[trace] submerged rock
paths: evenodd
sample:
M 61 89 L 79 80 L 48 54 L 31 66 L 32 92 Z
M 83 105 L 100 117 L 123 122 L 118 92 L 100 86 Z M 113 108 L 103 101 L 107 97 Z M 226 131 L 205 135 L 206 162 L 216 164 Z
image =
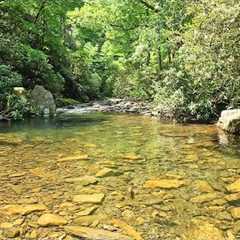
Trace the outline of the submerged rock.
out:
M 142 236 L 131 226 L 121 220 L 117 219 L 114 219 L 111 221 L 114 226 L 118 227 L 124 231 L 122 232 L 124 232 L 128 235 L 132 237 L 133 239 L 138 240 L 143 240 Z
M 121 173 L 115 170 L 109 168 L 105 168 L 103 169 L 98 172 L 97 171 L 96 177 L 102 178 L 105 177 L 116 176 L 121 174 Z
M 225 196 L 225 200 L 229 202 L 240 201 L 240 191 L 239 193 L 235 193 L 231 194 Z
M 234 219 L 240 219 L 240 207 L 234 207 L 236 208 L 231 208 L 230 211 L 231 214 Z
M 240 134 L 240 109 L 235 109 L 231 110 L 226 110 L 221 113 L 221 117 L 219 119 L 218 124 L 217 122 L 218 127 L 219 127 L 225 131 L 226 131 L 233 134 Z
M 122 158 L 126 160 L 140 160 L 143 158 L 140 156 L 132 154 L 129 154 L 122 157 Z
M 216 193 L 205 193 L 207 194 L 203 194 L 192 198 L 189 200 L 193 203 L 202 203 L 209 202 L 218 198 L 219 198 L 219 195 Z
M 172 179 L 160 179 L 158 180 L 149 180 L 145 182 L 144 187 L 147 188 L 154 188 L 171 189 L 178 188 L 183 186 L 187 184 L 185 182 L 184 180 Z
M 28 205 L 8 205 L 1 208 L 0 207 L 0 212 L 7 213 L 5 214 L 12 215 L 18 215 L 16 214 L 22 215 L 26 215 L 32 213 L 32 212 L 43 211 L 47 210 L 47 207 L 45 205 L 41 204 L 30 204 Z
M 99 240 L 133 240 L 133 239 L 127 236 L 117 232 L 112 232 L 110 231 L 97 229 L 84 227 L 74 226 L 68 226 L 64 228 L 66 232 L 74 236 L 76 236 L 84 239 Z
M 108 216 L 104 215 L 99 214 L 99 215 L 83 216 L 82 216 L 75 218 L 73 222 L 78 225 L 85 226 L 89 226 L 95 223 L 101 223 L 107 219 L 107 217 Z
M 61 216 L 54 214 L 46 214 L 42 215 L 38 220 L 37 223 L 41 226 L 56 226 L 65 225 L 67 224 L 67 220 Z
M 187 231 L 183 236 L 183 240 L 225 240 L 224 236 L 222 231 L 217 228 L 212 224 L 205 221 L 204 221 L 197 220 L 193 221 L 191 225 Z
M 83 210 L 77 213 L 78 216 L 86 216 L 90 215 L 95 212 L 98 208 L 99 207 L 94 206 L 92 207 L 90 207 Z
M 73 202 L 82 203 L 94 203 L 98 204 L 102 203 L 103 200 L 105 196 L 103 193 L 100 193 L 96 194 L 87 194 L 75 195 L 73 198 Z
M 8 222 L 5 222 L 0 224 L 0 229 L 6 229 L 14 227 L 13 226 L 13 224 Z
M 205 193 L 209 193 L 214 192 L 213 188 L 211 186 L 207 181 L 202 180 L 198 180 L 194 182 L 194 187 L 197 191 Z
M 95 177 L 91 176 L 83 176 L 85 177 L 70 178 L 66 179 L 66 182 L 70 183 L 74 183 L 84 186 L 86 186 L 97 183 L 98 181 Z
M 20 229 L 15 227 L 11 228 L 8 228 L 4 229 L 3 234 L 7 239 L 12 238 L 14 238 L 19 237 L 20 233 Z
M 89 160 L 89 156 L 86 154 L 80 154 L 82 155 L 71 156 L 58 159 L 59 162 L 73 161 L 82 160 Z
M 240 179 L 237 180 L 231 184 L 230 184 L 226 187 L 228 191 L 233 193 L 236 192 L 240 192 Z

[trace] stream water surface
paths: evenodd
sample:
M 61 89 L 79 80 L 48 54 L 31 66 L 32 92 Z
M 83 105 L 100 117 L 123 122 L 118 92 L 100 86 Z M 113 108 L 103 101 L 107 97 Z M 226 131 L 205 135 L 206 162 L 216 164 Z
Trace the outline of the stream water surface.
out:
M 6 124 L 0 125 L 0 239 L 51 239 L 134 240 L 239 240 L 240 222 L 240 156 L 239 145 L 226 146 L 220 143 L 216 127 L 212 125 L 183 125 L 163 123 L 149 117 L 113 114 L 87 114 L 74 121 L 40 121 L 34 120 L 10 126 Z

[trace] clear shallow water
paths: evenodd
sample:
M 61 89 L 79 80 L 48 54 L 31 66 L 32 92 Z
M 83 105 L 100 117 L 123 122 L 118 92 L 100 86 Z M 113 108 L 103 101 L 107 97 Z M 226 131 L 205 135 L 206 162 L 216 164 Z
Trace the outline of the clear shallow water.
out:
M 194 237 L 194 233 L 199 236 L 199 232 L 210 232 L 204 240 L 214 240 L 214 234 L 218 240 L 222 239 L 231 240 L 237 236 L 240 229 L 238 218 L 231 212 L 233 208 L 238 208 L 240 198 L 233 201 L 225 200 L 231 193 L 227 190 L 228 186 L 239 178 L 240 168 L 240 153 L 238 144 L 227 147 L 219 143 L 219 137 L 217 129 L 212 125 L 181 125 L 161 123 L 156 120 L 146 117 L 130 115 L 119 115 L 89 114 L 79 120 L 62 122 L 35 120 L 10 126 L 0 125 L 0 222 L 3 226 L 0 231 L 0 239 L 8 239 L 9 233 L 4 226 L 8 223 L 20 230 L 15 239 L 27 239 L 34 235 L 36 239 L 80 239 L 70 236 L 62 226 L 40 227 L 38 221 L 39 217 L 46 213 L 53 213 L 64 217 L 69 225 L 82 225 L 97 229 L 105 229 L 109 231 L 118 231 L 129 236 L 133 239 L 141 239 L 134 235 L 138 232 L 144 240 L 170 239 L 177 239 L 200 240 L 204 239 Z M 44 204 L 47 210 L 28 213 L 9 213 L 6 207 L 10 205 L 23 207 L 30 204 Z M 80 203 L 74 200 L 74 196 L 81 194 L 96 194 L 104 194 L 104 200 L 99 204 L 87 203 Z M 112 223 L 112 219 L 122 221 L 134 229 L 134 234 L 121 225 Z M 204 229 L 195 229 L 199 222 L 207 223 Z M 97 207 L 90 213 L 82 212 L 93 207 Z M 103 168 L 108 174 L 98 174 Z M 81 178 L 87 176 L 83 185 Z M 82 216 L 91 215 L 92 219 Z

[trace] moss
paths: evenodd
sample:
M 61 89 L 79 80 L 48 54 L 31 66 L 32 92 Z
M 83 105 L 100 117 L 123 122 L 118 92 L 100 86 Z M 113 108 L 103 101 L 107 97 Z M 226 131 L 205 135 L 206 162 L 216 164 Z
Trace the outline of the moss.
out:
M 57 107 L 61 107 L 75 105 L 79 104 L 80 102 L 76 100 L 69 98 L 58 98 L 57 97 L 56 102 Z

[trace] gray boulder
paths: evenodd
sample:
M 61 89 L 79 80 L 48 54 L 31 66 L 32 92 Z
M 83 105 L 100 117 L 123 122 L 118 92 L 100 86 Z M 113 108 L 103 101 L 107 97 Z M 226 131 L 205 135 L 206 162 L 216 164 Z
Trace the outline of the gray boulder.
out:
M 46 117 L 53 116 L 55 115 L 56 110 L 56 106 L 54 98 L 51 92 L 47 90 L 42 86 L 38 85 L 36 85 L 32 91 L 31 94 L 31 103 L 34 109 L 34 110 L 38 115 Z
M 218 127 L 219 127 L 225 131 L 234 134 L 240 134 L 240 109 L 234 109 L 232 110 L 226 110 L 221 113 L 221 117 L 219 119 L 218 124 L 217 122 Z

